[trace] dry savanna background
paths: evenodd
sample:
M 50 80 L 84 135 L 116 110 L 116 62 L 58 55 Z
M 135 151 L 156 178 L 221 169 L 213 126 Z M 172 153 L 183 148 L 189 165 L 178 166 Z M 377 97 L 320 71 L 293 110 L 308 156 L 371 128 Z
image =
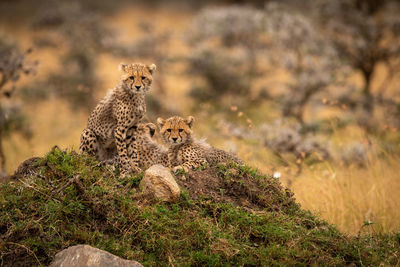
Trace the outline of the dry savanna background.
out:
M 126 1 L 122 0 L 106 1 L 1 0 L 0 6 L 0 164 L 2 175 L 11 174 L 23 160 L 33 156 L 43 156 L 54 146 L 78 150 L 80 135 L 94 106 L 119 80 L 118 63 L 140 62 L 157 65 L 153 86 L 147 97 L 147 121 L 155 122 L 156 118 L 177 115 L 195 117 L 194 130 L 197 137 L 206 139 L 213 146 L 235 153 L 249 165 L 275 177 L 292 190 L 301 206 L 319 215 L 350 236 L 400 231 L 400 2 L 387 0 L 248 1 L 243 0 L 197 1 Z

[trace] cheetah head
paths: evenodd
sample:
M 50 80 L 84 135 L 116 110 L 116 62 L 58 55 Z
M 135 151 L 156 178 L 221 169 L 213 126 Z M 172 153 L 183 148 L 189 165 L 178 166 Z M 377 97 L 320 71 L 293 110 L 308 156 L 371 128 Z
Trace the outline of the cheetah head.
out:
M 138 123 L 137 126 L 136 130 L 139 136 L 145 136 L 149 138 L 153 138 L 155 134 L 156 129 L 156 125 L 152 123 Z
M 156 68 L 155 64 L 150 65 L 150 66 L 139 63 L 127 64 L 120 63 L 119 69 L 122 73 L 121 80 L 123 84 L 125 89 L 129 92 L 134 94 L 139 93 L 145 92 L 150 89 L 152 82 L 152 76 Z
M 194 117 L 190 116 L 186 119 L 178 116 L 174 116 L 165 120 L 161 118 L 157 118 L 157 122 L 160 128 L 160 133 L 165 143 L 172 146 L 177 145 L 183 144 L 191 139 L 193 122 L 194 122 Z

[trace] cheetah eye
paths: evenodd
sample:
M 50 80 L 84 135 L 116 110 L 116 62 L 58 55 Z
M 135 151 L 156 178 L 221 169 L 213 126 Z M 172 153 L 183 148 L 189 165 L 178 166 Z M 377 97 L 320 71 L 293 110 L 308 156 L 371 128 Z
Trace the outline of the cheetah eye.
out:
M 168 132 L 171 132 L 171 129 L 167 129 Z
M 129 79 L 134 80 L 134 76 L 130 76 Z
M 184 129 L 179 129 L 179 132 L 182 132 L 183 130 Z
M 143 80 L 147 78 L 144 76 L 141 77 L 142 81 Z

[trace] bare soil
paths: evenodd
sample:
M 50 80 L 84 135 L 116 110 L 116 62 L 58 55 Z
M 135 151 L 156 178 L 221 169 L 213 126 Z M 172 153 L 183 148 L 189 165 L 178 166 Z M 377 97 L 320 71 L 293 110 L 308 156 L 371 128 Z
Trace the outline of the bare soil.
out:
M 220 170 L 215 167 L 197 171 L 191 171 L 186 174 L 182 174 L 177 177 L 178 184 L 187 190 L 191 198 L 197 200 L 203 198 L 209 198 L 217 202 L 222 202 L 231 203 L 246 209 L 257 210 L 261 210 L 278 211 L 288 207 L 294 205 L 295 199 L 292 192 L 288 189 L 283 187 L 278 181 L 259 174 L 255 175 L 259 178 L 254 178 L 251 174 L 241 171 L 235 168 L 231 168 L 226 170 Z

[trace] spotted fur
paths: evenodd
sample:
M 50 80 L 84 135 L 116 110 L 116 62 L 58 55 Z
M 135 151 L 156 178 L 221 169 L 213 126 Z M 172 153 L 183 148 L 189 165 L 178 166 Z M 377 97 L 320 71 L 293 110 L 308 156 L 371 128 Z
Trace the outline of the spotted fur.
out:
M 214 165 L 218 163 L 236 162 L 241 164 L 243 162 L 234 155 L 219 149 L 213 147 L 203 141 L 196 140 L 193 136 L 193 132 L 192 129 L 194 121 L 194 117 L 190 116 L 186 119 L 184 119 L 178 116 L 174 116 L 166 120 L 158 117 L 157 122 L 160 128 L 160 133 L 163 139 L 164 143 L 168 145 L 168 159 L 174 172 L 180 169 L 188 170 L 197 168 L 203 165 Z
M 156 130 L 156 126 L 152 123 L 139 123 L 138 125 L 131 127 L 128 131 L 126 141 L 127 139 L 127 149 L 128 157 L 131 157 L 134 150 L 137 146 L 137 152 L 139 156 L 139 167 L 142 169 L 146 169 L 155 164 L 160 164 L 166 167 L 170 167 L 168 159 L 168 151 L 164 146 L 157 143 L 153 138 Z M 115 159 L 103 161 L 104 164 L 120 166 L 120 161 L 118 155 L 113 158 Z
M 146 169 L 155 164 L 160 164 L 166 167 L 170 167 L 168 159 L 167 149 L 162 145 L 158 144 L 153 138 L 156 130 L 156 126 L 152 123 L 140 123 L 135 127 L 131 128 L 128 132 L 127 139 L 127 145 L 128 157 L 132 157 L 132 155 L 136 149 L 139 156 L 139 168 Z M 134 145 L 132 144 L 137 143 Z
M 117 154 L 120 160 L 123 174 L 133 171 L 139 171 L 139 162 L 137 150 L 134 142 L 131 148 L 131 157 L 128 156 L 126 141 L 126 136 L 129 129 L 139 123 L 143 117 L 146 111 L 145 94 L 150 88 L 152 83 L 152 76 L 156 68 L 154 64 L 149 66 L 138 63 L 132 64 L 120 64 L 119 68 L 122 73 L 120 83 L 104 97 L 96 107 L 89 117 L 87 127 L 82 133 L 81 137 L 80 148 L 80 153 L 87 153 L 94 156 L 100 160 L 106 160 L 112 158 Z

